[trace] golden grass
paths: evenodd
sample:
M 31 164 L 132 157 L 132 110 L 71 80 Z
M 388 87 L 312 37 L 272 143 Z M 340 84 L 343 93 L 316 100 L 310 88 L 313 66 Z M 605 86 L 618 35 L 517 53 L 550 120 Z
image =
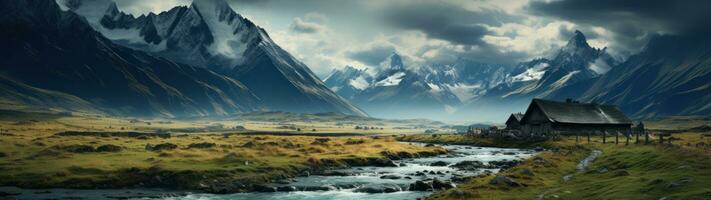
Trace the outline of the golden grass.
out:
M 81 116 L 83 117 L 65 117 L 53 120 L 35 120 L 19 123 L 15 121 L 0 121 L 0 153 L 5 154 L 0 159 L 0 185 L 16 185 L 28 187 L 92 187 L 90 183 L 106 183 L 131 170 L 147 171 L 151 169 L 175 173 L 185 172 L 212 173 L 219 173 L 235 178 L 265 181 L 282 176 L 293 176 L 299 171 L 314 167 L 310 160 L 346 160 L 384 157 L 382 151 L 403 152 L 412 154 L 425 153 L 443 153 L 443 149 L 402 144 L 389 137 L 380 137 L 376 139 L 369 137 L 329 137 L 327 142 L 315 144 L 317 137 L 301 136 L 246 136 L 234 135 L 226 137 L 219 132 L 210 132 L 183 134 L 167 138 L 153 138 L 143 139 L 124 137 L 72 136 L 54 136 L 58 132 L 70 130 L 77 131 L 142 131 L 160 128 L 185 128 L 206 126 L 214 123 L 155 120 L 142 120 L 138 122 L 124 119 Z M 78 153 L 69 152 L 62 148 L 73 145 L 89 145 L 95 148 L 107 144 L 121 146 L 123 151 L 112 153 L 102 152 Z M 155 151 L 146 151 L 146 144 L 156 145 L 163 143 L 177 144 L 178 148 L 173 150 Z M 187 148 L 190 144 L 203 142 L 216 144 L 211 148 Z M 363 143 L 346 143 L 355 140 L 364 141 Z M 242 146 L 250 142 L 256 145 L 249 147 Z M 231 126 L 238 124 L 223 123 Z

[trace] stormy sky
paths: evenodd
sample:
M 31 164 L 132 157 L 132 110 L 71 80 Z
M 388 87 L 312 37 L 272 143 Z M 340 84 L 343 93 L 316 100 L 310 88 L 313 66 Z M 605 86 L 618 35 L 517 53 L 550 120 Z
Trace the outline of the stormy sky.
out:
M 488 63 L 503 63 L 512 64 L 534 58 L 548 56 L 565 43 L 575 30 L 580 30 L 586 35 L 591 46 L 599 48 L 607 47 L 609 52 L 621 60 L 641 49 L 649 38 L 659 35 L 704 35 L 711 32 L 711 0 L 550 0 L 541 1 L 533 0 L 336 0 L 227 0 L 233 9 L 267 30 L 272 38 L 281 46 L 305 63 L 321 77 L 325 77 L 332 69 L 350 65 L 358 67 L 379 67 L 392 51 L 403 55 L 406 65 L 447 64 L 462 58 Z M 192 0 L 117 0 L 120 10 L 136 15 L 167 10 L 177 5 L 189 5 Z

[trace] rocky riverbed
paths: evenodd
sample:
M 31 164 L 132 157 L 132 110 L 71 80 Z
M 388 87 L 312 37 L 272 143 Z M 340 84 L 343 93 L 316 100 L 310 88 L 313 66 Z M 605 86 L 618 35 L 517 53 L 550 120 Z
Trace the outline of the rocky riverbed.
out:
M 457 145 L 444 145 L 451 153 L 434 157 L 394 160 L 390 165 L 366 167 L 355 167 L 346 169 L 330 170 L 312 174 L 304 174 L 300 177 L 271 184 L 260 186 L 259 192 L 224 194 L 213 194 L 185 191 L 143 190 L 70 190 L 60 189 L 38 190 L 27 190 L 8 188 L 1 189 L 19 199 L 286 199 L 301 200 L 324 199 L 386 199 L 390 200 L 403 199 L 414 199 L 423 197 L 435 191 L 456 187 L 457 181 L 483 173 L 495 173 L 502 169 L 514 166 L 521 160 L 535 154 L 533 150 L 479 147 Z

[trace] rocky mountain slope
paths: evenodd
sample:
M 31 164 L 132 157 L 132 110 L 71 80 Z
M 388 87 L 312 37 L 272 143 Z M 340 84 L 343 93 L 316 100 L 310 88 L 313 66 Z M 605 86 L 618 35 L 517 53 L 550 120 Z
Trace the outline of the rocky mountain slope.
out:
M 147 52 L 154 56 L 163 57 L 175 62 L 207 69 L 236 80 L 248 88 L 265 108 L 270 110 L 307 113 L 332 112 L 365 116 L 364 112 L 330 90 L 318 79 L 308 67 L 275 44 L 264 30 L 235 12 L 224 0 L 194 0 L 190 6 L 179 6 L 167 11 L 156 14 L 152 13 L 135 17 L 120 11 L 112 0 L 57 0 L 66 9 L 86 17 L 93 28 L 109 39 L 116 43 L 130 48 Z M 104 14 L 99 17 L 95 10 L 104 8 Z
M 639 118 L 649 118 L 676 115 L 711 115 L 711 41 L 705 37 L 685 36 L 657 36 L 649 41 L 643 51 L 631 57 L 602 76 L 575 84 L 564 87 L 544 97 L 558 99 L 569 97 L 588 102 L 598 102 L 619 105 L 622 110 L 629 115 Z
M 114 44 L 90 27 L 83 18 L 73 13 L 61 11 L 54 1 L 42 0 L 4 1 L 1 7 L 0 30 L 0 73 L 5 87 L 1 87 L 4 99 L 14 99 L 14 102 L 43 106 L 51 106 L 71 110 L 85 110 L 91 108 L 114 114 L 142 116 L 190 116 L 223 115 L 260 110 L 260 100 L 240 82 L 232 78 L 218 74 L 206 69 L 193 67 L 173 62 Z M 30 96 L 35 100 L 27 100 Z

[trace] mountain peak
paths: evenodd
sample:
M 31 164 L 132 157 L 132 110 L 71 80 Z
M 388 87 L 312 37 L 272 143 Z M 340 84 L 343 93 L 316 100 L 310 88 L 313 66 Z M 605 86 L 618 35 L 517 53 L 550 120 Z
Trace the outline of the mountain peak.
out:
M 111 1 L 108 8 L 107 7 L 106 14 L 108 15 L 113 17 L 114 16 L 118 16 L 116 15 L 120 14 L 120 10 L 119 10 L 117 5 L 116 2 L 112 1 Z
M 395 52 L 394 51 L 390 57 L 389 56 L 390 60 L 390 66 L 391 68 L 395 68 L 399 69 L 403 67 L 404 65 L 402 61 L 402 59 L 400 55 Z
M 232 10 L 228 3 L 224 0 L 193 0 L 191 6 L 198 9 L 199 11 L 208 12 L 215 12 L 220 13 L 224 11 L 232 11 Z
M 570 38 L 566 46 L 566 47 L 583 48 L 590 48 L 590 47 L 584 34 L 578 30 L 577 29 L 574 33 L 573 37 Z

